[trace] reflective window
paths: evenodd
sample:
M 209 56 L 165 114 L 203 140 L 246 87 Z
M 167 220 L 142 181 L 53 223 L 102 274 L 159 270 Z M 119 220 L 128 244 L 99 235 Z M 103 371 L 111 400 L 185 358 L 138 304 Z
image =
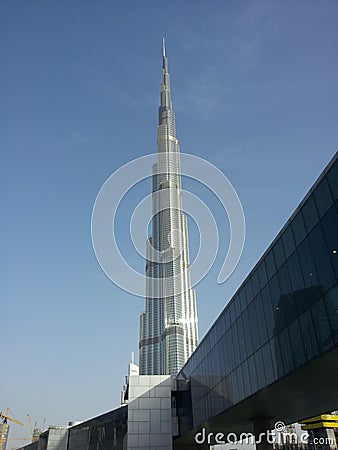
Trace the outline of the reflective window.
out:
M 298 255 L 304 282 L 306 287 L 318 286 L 319 282 L 315 265 L 314 263 L 312 254 L 310 248 L 309 243 L 306 239 L 300 246 L 297 251 Z
M 261 298 L 264 310 L 264 315 L 266 319 L 266 323 L 268 336 L 269 338 L 273 335 L 275 327 L 275 322 L 274 311 L 273 311 L 270 299 L 270 292 L 268 286 L 265 286 L 262 291 L 261 296 Z
M 319 215 L 321 218 L 325 214 L 332 205 L 333 201 L 327 180 L 325 177 L 317 187 L 313 194 Z
M 256 366 L 258 382 L 258 387 L 259 389 L 263 388 L 266 384 L 266 380 L 265 371 L 262 353 L 261 349 L 254 354 Z
M 305 227 L 301 213 L 300 211 L 295 217 L 291 224 L 295 241 L 296 246 L 298 246 L 304 239 L 306 235 L 306 232 Z
M 317 271 L 318 276 L 320 284 L 324 290 L 324 292 L 332 287 L 335 281 L 335 277 L 333 269 L 331 262 L 331 256 L 329 253 L 324 237 L 320 222 L 310 234 L 309 237 L 310 246 L 313 257 Z
M 334 205 L 325 216 L 321 222 L 328 251 L 332 265 L 335 271 L 335 276 L 338 277 L 338 215 L 337 210 Z
M 241 305 L 241 309 L 243 312 L 247 305 L 246 293 L 245 289 L 241 289 L 239 293 L 240 305 Z
M 253 341 L 251 335 L 250 318 L 248 309 L 246 309 L 242 315 L 243 328 L 245 339 L 247 351 L 247 355 L 251 355 L 253 352 Z
M 258 330 L 258 322 L 256 314 L 255 306 L 255 302 L 253 302 L 248 306 L 248 311 L 250 319 L 250 326 L 252 339 L 253 343 L 253 347 L 254 351 L 260 346 L 260 338 Z
M 265 343 L 266 342 L 268 338 L 268 334 L 266 320 L 264 312 L 263 302 L 261 294 L 258 294 L 255 300 L 256 311 L 257 319 L 257 325 L 260 338 L 260 341 L 261 345 Z
M 242 316 L 237 322 L 237 330 L 239 342 L 239 353 L 241 357 L 241 362 L 245 359 L 247 358 L 247 354 L 245 342 L 245 335 L 244 330 Z
M 293 319 L 296 315 L 296 305 L 292 291 L 291 284 L 286 264 L 278 271 L 278 277 L 281 294 L 280 299 L 278 305 L 279 309 L 283 311 L 283 317 L 285 318 L 285 322 L 284 326 Z
M 334 342 L 338 344 L 338 285 L 336 284 L 324 297 L 324 302 L 328 318 L 332 332 Z
M 316 335 L 314 330 L 314 326 L 311 314 L 309 309 L 302 314 L 300 318 L 300 328 L 303 339 L 305 350 L 307 360 L 309 360 L 318 354 L 319 350 Z
M 319 300 L 318 302 L 314 304 L 311 308 L 311 312 L 315 330 L 320 349 L 323 351 L 328 349 L 332 347 L 333 343 L 332 335 L 327 315 L 323 300 Z
M 292 290 L 293 292 L 298 291 L 304 288 L 304 281 L 302 275 L 301 269 L 297 252 L 296 252 L 287 260 L 287 265 L 289 273 Z
M 244 396 L 247 397 L 252 394 L 251 379 L 251 375 L 250 377 L 248 362 L 246 361 L 245 360 L 241 367 L 242 371 L 243 382 L 244 388 Z
M 273 248 L 273 251 L 276 265 L 277 271 L 285 261 L 285 257 L 282 242 L 280 238 L 276 243 Z
M 318 215 L 314 201 L 313 196 L 312 197 L 311 195 L 302 208 L 302 213 L 306 230 L 310 232 L 314 226 L 315 226 L 319 219 Z
M 330 189 L 334 200 L 337 200 L 338 198 L 338 165 L 337 160 L 333 166 L 332 166 L 327 175 L 327 177 Z
M 258 383 L 256 367 L 254 355 L 252 355 L 248 360 L 248 365 L 250 377 L 251 384 L 252 390 L 253 393 L 257 391 L 258 389 Z
M 292 322 L 289 326 L 289 331 L 292 350 L 293 358 L 294 361 L 296 366 L 298 366 L 302 364 L 306 361 L 306 356 L 304 348 L 302 336 L 300 332 L 300 328 L 298 320 L 296 318 L 296 320 Z
M 266 264 L 266 269 L 269 280 L 275 274 L 276 270 L 276 268 L 272 251 L 270 249 L 270 251 L 267 255 L 265 260 Z
M 291 226 L 288 226 L 288 227 L 284 232 L 282 236 L 282 240 L 285 254 L 285 257 L 288 258 L 294 250 L 295 248 L 295 244 Z
M 251 278 L 251 282 L 253 291 L 253 297 L 255 297 L 259 291 L 260 289 L 260 287 L 258 277 L 257 271 L 255 271 L 252 276 Z
M 294 367 L 294 363 L 291 349 L 291 345 L 288 330 L 288 328 L 286 328 L 280 332 L 278 338 L 279 336 L 279 341 L 281 354 L 283 362 L 283 365 L 286 373 L 290 372 Z
M 267 275 L 265 265 L 265 261 L 263 260 L 259 266 L 257 270 L 260 284 L 261 288 L 262 287 L 267 283 Z
M 262 355 L 265 372 L 266 380 L 267 384 L 271 384 L 275 379 L 275 375 L 272 358 L 271 355 L 269 343 L 266 343 L 262 348 Z

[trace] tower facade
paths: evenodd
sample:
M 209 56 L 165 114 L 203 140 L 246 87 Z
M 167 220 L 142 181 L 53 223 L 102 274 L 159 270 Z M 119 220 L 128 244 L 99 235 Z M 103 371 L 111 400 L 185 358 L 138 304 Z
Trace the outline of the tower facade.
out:
M 179 142 L 176 136 L 175 117 L 172 107 L 170 88 L 170 77 L 168 71 L 168 63 L 163 40 L 163 59 L 157 144 L 158 148 L 158 162 L 153 166 L 152 199 L 152 235 L 147 240 L 146 289 L 146 300 L 145 311 L 141 314 L 140 325 L 139 360 L 141 375 L 176 375 L 198 345 L 198 339 L 196 301 L 195 291 L 191 288 L 188 243 L 187 219 L 182 210 L 182 198 Z

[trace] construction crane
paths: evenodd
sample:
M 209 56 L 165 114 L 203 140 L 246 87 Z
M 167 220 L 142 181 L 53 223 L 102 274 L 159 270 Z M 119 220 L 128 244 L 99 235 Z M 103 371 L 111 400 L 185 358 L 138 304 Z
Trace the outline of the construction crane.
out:
M 6 415 L 1 412 L 0 413 L 0 417 L 2 420 L 0 431 L 0 450 L 6 450 L 6 446 L 8 438 L 9 428 L 8 421 L 14 422 L 15 423 L 19 425 L 24 425 L 23 423 L 9 416 L 8 417 L 9 408 L 6 409 Z
M 27 417 L 29 425 L 31 438 L 32 442 L 32 443 L 37 441 L 38 439 L 39 441 L 39 435 L 41 434 L 41 430 L 37 427 L 37 422 L 34 423 L 34 428 L 32 428 L 32 424 L 31 419 L 29 414 L 27 412 Z

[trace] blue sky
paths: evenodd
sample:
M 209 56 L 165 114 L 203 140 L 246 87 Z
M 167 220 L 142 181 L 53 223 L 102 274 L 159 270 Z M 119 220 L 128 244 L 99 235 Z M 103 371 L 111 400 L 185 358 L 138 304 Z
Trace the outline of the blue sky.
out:
M 235 272 L 224 285 L 217 285 L 217 277 L 226 249 L 224 245 L 211 272 L 197 287 L 200 337 L 204 334 L 336 151 L 338 114 L 337 75 L 338 5 L 336 1 L 220 1 L 125 2 L 78 0 L 0 0 L 0 36 L 2 61 L 0 75 L 1 207 L 1 271 L 2 374 L 0 411 L 9 406 L 17 418 L 26 422 L 26 413 L 41 424 L 62 424 L 91 417 L 117 406 L 131 351 L 137 352 L 140 314 L 144 301 L 120 290 L 106 278 L 96 261 L 91 242 L 90 223 L 92 208 L 99 189 L 111 173 L 132 159 L 156 151 L 157 113 L 161 72 L 161 38 L 166 37 L 178 134 L 182 151 L 205 158 L 223 171 L 237 190 L 246 215 L 247 237 L 242 258 Z M 227 223 L 210 197 L 221 231 L 224 222 L 223 244 L 226 242 Z M 133 200 L 150 192 L 150 180 L 130 195 Z M 12 426 L 12 437 L 28 436 L 28 427 Z M 192 255 L 196 254 L 196 227 L 191 227 Z

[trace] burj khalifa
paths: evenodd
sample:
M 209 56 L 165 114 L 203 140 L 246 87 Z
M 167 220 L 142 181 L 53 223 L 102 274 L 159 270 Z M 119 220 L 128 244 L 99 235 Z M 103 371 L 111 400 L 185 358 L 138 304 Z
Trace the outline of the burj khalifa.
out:
M 139 362 L 141 375 L 176 375 L 198 345 L 198 335 L 195 291 L 191 288 L 187 220 L 182 208 L 182 196 L 179 141 L 176 136 L 175 117 L 172 106 L 170 86 L 170 76 L 168 72 L 168 62 L 163 39 L 163 59 L 157 144 L 158 148 L 157 163 L 153 165 L 152 188 L 152 208 L 151 235 L 147 240 L 146 287 L 146 302 L 145 309 L 140 318 Z

